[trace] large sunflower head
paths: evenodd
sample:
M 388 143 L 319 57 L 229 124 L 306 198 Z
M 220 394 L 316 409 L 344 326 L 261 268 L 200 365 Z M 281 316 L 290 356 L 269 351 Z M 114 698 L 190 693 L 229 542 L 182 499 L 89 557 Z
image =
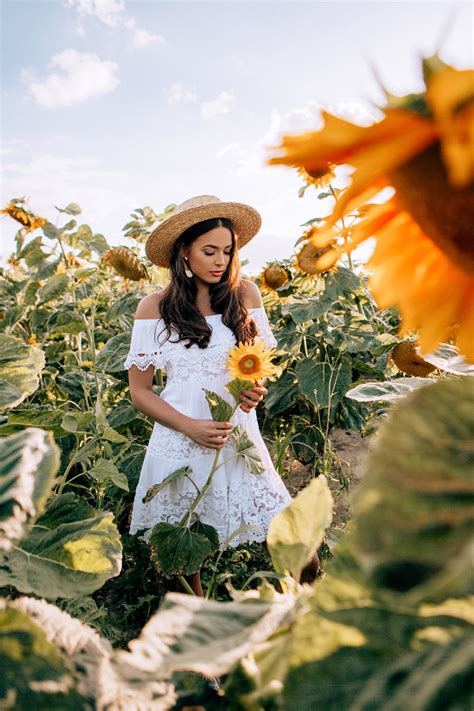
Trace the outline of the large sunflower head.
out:
M 297 173 L 302 177 L 305 182 L 306 186 L 312 185 L 316 188 L 321 188 L 330 184 L 335 177 L 334 166 L 333 164 L 328 163 L 326 167 L 320 167 L 313 169 L 308 169 L 308 170 L 301 166 L 297 168 Z
M 288 283 L 289 279 L 288 271 L 281 265 L 275 261 L 266 266 L 260 275 L 260 282 L 262 287 L 270 291 L 278 289 Z
M 230 373 L 234 378 L 255 382 L 259 381 L 263 378 L 271 377 L 280 373 L 281 369 L 272 363 L 271 359 L 274 354 L 274 349 L 265 348 L 264 343 L 258 339 L 237 345 L 230 350 L 228 355 L 227 366 Z
M 315 246 L 311 240 L 305 242 L 295 257 L 295 265 L 302 274 L 309 275 L 315 275 L 325 273 L 330 269 L 332 265 L 320 267 L 319 265 L 319 261 L 324 255 L 332 250 L 332 244 L 320 248 Z
M 105 264 L 112 267 L 122 276 L 129 280 L 136 281 L 146 278 L 148 274 L 145 266 L 141 264 L 137 256 L 130 250 L 124 247 L 117 247 L 109 250 L 103 255 L 102 259 Z
M 323 171 L 329 163 L 353 165 L 350 187 L 339 194 L 331 216 L 311 241 L 314 248 L 326 248 L 338 239 L 339 243 L 318 261 L 317 267 L 321 270 L 335 264 L 339 257 L 370 237 L 376 237 L 375 252 L 368 265 L 371 271 L 371 287 L 378 302 L 383 307 L 396 306 L 400 309 L 404 327 L 421 332 L 419 342 L 423 353 L 430 352 L 454 330 L 457 334 L 457 346 L 468 359 L 474 361 L 474 240 L 471 235 L 474 218 L 474 70 L 455 70 L 434 57 L 423 62 L 426 90 L 421 94 L 396 97 L 387 94 L 384 119 L 370 126 L 359 126 L 327 113 L 321 130 L 294 136 L 284 136 L 278 149 L 281 153 L 268 161 L 272 164 L 285 164 L 311 171 Z M 395 187 L 396 195 L 383 205 L 372 204 L 366 215 L 352 226 L 349 235 L 343 235 L 337 225 L 388 186 Z
M 422 377 L 426 377 L 437 368 L 421 357 L 418 353 L 415 344 L 409 339 L 403 341 L 396 346 L 392 352 L 391 356 L 395 364 L 400 371 L 412 376 Z

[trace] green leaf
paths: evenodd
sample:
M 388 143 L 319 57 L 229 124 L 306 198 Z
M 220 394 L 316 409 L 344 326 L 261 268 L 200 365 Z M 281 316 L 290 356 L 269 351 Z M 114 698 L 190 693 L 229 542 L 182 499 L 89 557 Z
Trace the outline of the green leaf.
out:
M 69 285 L 69 277 L 65 274 L 55 274 L 48 279 L 46 283 L 38 292 L 38 305 L 42 305 L 58 298 L 66 291 Z
M 342 358 L 338 364 L 331 364 L 327 362 L 317 362 L 310 359 L 304 359 L 296 365 L 295 372 L 300 388 L 304 396 L 314 405 L 321 408 L 327 408 L 332 407 L 340 402 L 352 381 L 352 371 L 350 359 Z
M 75 215 L 79 215 L 82 211 L 80 205 L 76 203 L 72 202 L 67 205 L 62 211 L 68 214 Z
M 254 383 L 252 381 L 235 378 L 225 385 L 225 389 L 231 394 L 234 399 L 236 405 L 240 405 L 240 394 L 244 391 L 248 389 L 253 387 Z
M 232 406 L 225 400 L 215 392 L 203 388 L 205 395 L 211 414 L 213 420 L 220 422 L 229 422 L 233 412 Z
M 39 375 L 45 365 L 45 356 L 41 350 L 31 345 L 27 345 L 19 338 L 0 333 L 0 409 L 15 407 L 38 388 L 39 382 Z
M 335 299 L 339 295 L 349 296 L 360 287 L 361 279 L 355 272 L 350 269 L 343 267 L 339 267 L 337 270 L 329 275 L 326 280 L 326 292 L 333 294 Z
M 0 678 L 0 696 L 3 708 L 25 711 L 79 711 L 89 709 L 91 705 L 78 692 L 69 660 L 60 653 L 58 648 L 48 640 L 41 628 L 25 613 L 2 602 L 0 609 L 0 667 L 2 671 Z
M 97 356 L 97 367 L 104 370 L 107 373 L 113 373 L 124 370 L 123 365 L 130 347 L 130 334 L 125 333 L 121 333 L 110 338 Z
M 301 225 L 300 226 L 304 227 L 312 225 L 312 224 L 320 222 L 324 220 L 324 218 L 323 218 L 316 217 L 309 220 Z
M 59 467 L 59 450 L 51 434 L 35 428 L 28 428 L 20 432 L 0 439 L 0 549 L 7 552 L 11 550 L 12 544 L 22 538 L 29 525 L 42 511 L 54 480 L 54 476 Z
M 83 315 L 75 311 L 69 309 L 57 312 L 54 312 L 48 320 L 47 326 L 49 331 L 58 334 L 71 334 L 76 335 L 86 331 L 86 325 Z
M 408 394 L 414 390 L 435 383 L 432 379 L 427 378 L 405 377 L 383 382 L 364 382 L 351 389 L 346 392 L 345 396 L 356 401 L 361 402 L 391 401 L 403 398 Z
M 163 481 L 150 487 L 147 491 L 145 495 L 142 499 L 142 503 L 147 503 L 153 499 L 160 491 L 172 482 L 177 481 L 188 474 L 192 473 L 192 468 L 185 466 L 174 471 L 164 478 Z
M 287 371 L 275 382 L 270 385 L 268 389 L 268 393 L 265 398 L 265 408 L 271 417 L 281 414 L 288 410 L 296 402 L 298 395 L 298 390 L 297 383 L 294 373 Z
M 121 434 L 111 427 L 105 427 L 102 434 L 103 438 L 110 442 L 115 443 L 120 443 L 127 442 L 128 438 Z
M 0 586 L 11 585 L 20 591 L 54 600 L 58 598 L 71 598 L 90 594 L 101 587 L 106 581 L 121 571 L 121 545 L 120 538 L 111 513 L 93 513 L 87 518 L 80 518 L 81 513 L 88 513 L 91 507 L 83 506 L 79 498 L 72 496 L 59 497 L 54 508 L 40 517 L 19 546 L 13 546 L 8 554 L 0 555 Z M 74 514 L 71 510 L 71 501 L 74 501 Z
M 69 432 L 77 432 L 79 428 L 79 415 L 75 413 L 66 412 L 63 417 L 61 423 L 62 428 Z
M 321 476 L 312 481 L 306 488 L 299 492 L 289 506 L 280 512 L 272 519 L 267 538 L 267 543 L 276 572 L 283 572 L 287 571 L 298 581 L 304 567 L 310 560 L 321 543 L 325 532 L 332 520 L 332 506 L 333 500 L 325 479 Z
M 61 411 L 56 409 L 50 411 L 41 405 L 37 406 L 30 405 L 28 408 L 16 408 L 8 413 L 8 425 L 21 425 L 24 427 L 37 427 L 46 430 L 52 430 L 56 439 L 62 437 L 66 434 L 61 425 L 63 415 Z
M 243 429 L 241 425 L 237 425 L 233 429 L 229 438 L 238 455 L 243 457 L 246 465 L 252 474 L 259 475 L 265 472 L 266 467 L 261 459 L 258 451 L 254 444 L 249 438 L 247 432 Z
M 219 538 L 217 530 L 213 526 L 206 524 L 202 523 L 198 518 L 191 526 L 190 528 L 193 532 L 201 534 L 207 537 L 217 551 L 219 547 Z
M 110 481 L 117 487 L 126 491 L 129 490 L 127 477 L 122 473 L 118 469 L 112 462 L 99 458 L 93 468 L 87 472 L 95 481 L 100 482 Z
M 324 295 L 319 297 L 309 297 L 303 304 L 293 303 L 285 305 L 282 309 L 282 313 L 288 313 L 296 324 L 304 323 L 308 321 L 313 321 L 324 315 L 330 308 L 334 301 L 333 297 L 327 298 Z
M 388 668 L 384 668 L 371 678 L 369 683 L 355 700 L 351 708 L 355 711 L 377 711 L 381 709 L 413 709 L 428 710 L 441 708 L 456 711 L 462 711 L 473 707 L 474 701 L 472 682 L 472 671 L 474 664 L 474 633 L 456 637 L 446 644 L 437 644 L 422 652 L 411 652 L 399 658 Z
M 440 381 L 411 393 L 398 404 L 381 427 L 366 464 L 366 472 L 354 501 L 353 544 L 356 557 L 374 584 L 397 591 L 410 591 L 410 596 L 416 597 L 420 589 L 425 599 L 437 599 L 440 593 L 439 576 L 445 576 L 460 556 L 462 568 L 465 548 L 472 534 L 473 513 L 472 502 L 472 474 L 474 467 L 473 433 L 474 429 L 474 378 L 460 378 Z M 441 587 L 444 596 L 467 594 L 473 584 L 464 575 L 449 575 Z
M 216 548 L 212 539 L 202 530 L 195 532 L 187 528 L 160 522 L 154 526 L 150 538 L 151 558 L 160 573 L 167 577 L 193 574 L 201 568 L 204 560 L 215 552 Z

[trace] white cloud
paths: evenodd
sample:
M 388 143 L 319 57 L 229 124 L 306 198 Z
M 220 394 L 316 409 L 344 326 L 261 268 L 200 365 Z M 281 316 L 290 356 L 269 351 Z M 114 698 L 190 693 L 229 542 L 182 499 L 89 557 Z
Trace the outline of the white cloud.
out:
M 201 110 L 201 114 L 204 119 L 209 119 L 219 115 L 224 115 L 229 113 L 236 100 L 233 92 L 222 91 L 216 99 L 210 101 L 202 102 L 200 106 Z
M 142 48 L 154 42 L 165 44 L 165 39 L 162 35 L 149 33 L 147 30 L 137 27 L 135 19 L 126 14 L 125 2 L 122 0 L 66 0 L 65 5 L 76 9 L 79 18 L 78 31 L 81 37 L 85 37 L 85 28 L 81 21 L 88 17 L 94 17 L 101 22 L 111 28 L 124 28 L 132 32 L 133 42 L 134 46 L 138 48 Z
M 198 101 L 198 97 L 197 93 L 193 90 L 186 89 L 182 83 L 173 83 L 168 89 L 168 103 L 172 104 L 175 103 L 195 103 Z
M 118 65 L 113 62 L 100 59 L 97 55 L 90 53 L 81 53 L 74 49 L 67 49 L 53 56 L 47 67 L 52 68 L 57 67 L 62 73 L 51 71 L 44 80 L 37 79 L 31 71 L 26 69 L 22 70 L 21 78 L 29 84 L 29 93 L 39 104 L 48 108 L 54 108 L 60 106 L 69 106 L 112 91 L 118 86 L 119 80 L 116 76 Z

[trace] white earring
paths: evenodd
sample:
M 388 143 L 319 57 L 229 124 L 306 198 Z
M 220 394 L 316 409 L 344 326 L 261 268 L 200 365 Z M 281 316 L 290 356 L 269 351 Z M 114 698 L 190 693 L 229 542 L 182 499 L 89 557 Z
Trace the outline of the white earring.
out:
M 193 272 L 188 268 L 190 267 L 185 266 L 185 273 L 188 278 L 190 278 L 193 276 Z M 187 265 L 188 258 L 184 256 L 184 260 Z

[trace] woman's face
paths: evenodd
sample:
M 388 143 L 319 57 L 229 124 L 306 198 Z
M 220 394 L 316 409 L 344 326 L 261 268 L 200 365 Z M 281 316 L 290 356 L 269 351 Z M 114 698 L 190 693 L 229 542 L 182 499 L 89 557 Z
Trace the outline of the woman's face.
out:
M 188 260 L 185 266 L 189 267 L 195 276 L 202 281 L 209 284 L 218 283 L 226 269 L 231 259 L 232 251 L 232 234 L 228 228 L 220 226 L 215 228 L 200 236 L 188 247 L 183 249 L 183 255 L 187 256 Z

